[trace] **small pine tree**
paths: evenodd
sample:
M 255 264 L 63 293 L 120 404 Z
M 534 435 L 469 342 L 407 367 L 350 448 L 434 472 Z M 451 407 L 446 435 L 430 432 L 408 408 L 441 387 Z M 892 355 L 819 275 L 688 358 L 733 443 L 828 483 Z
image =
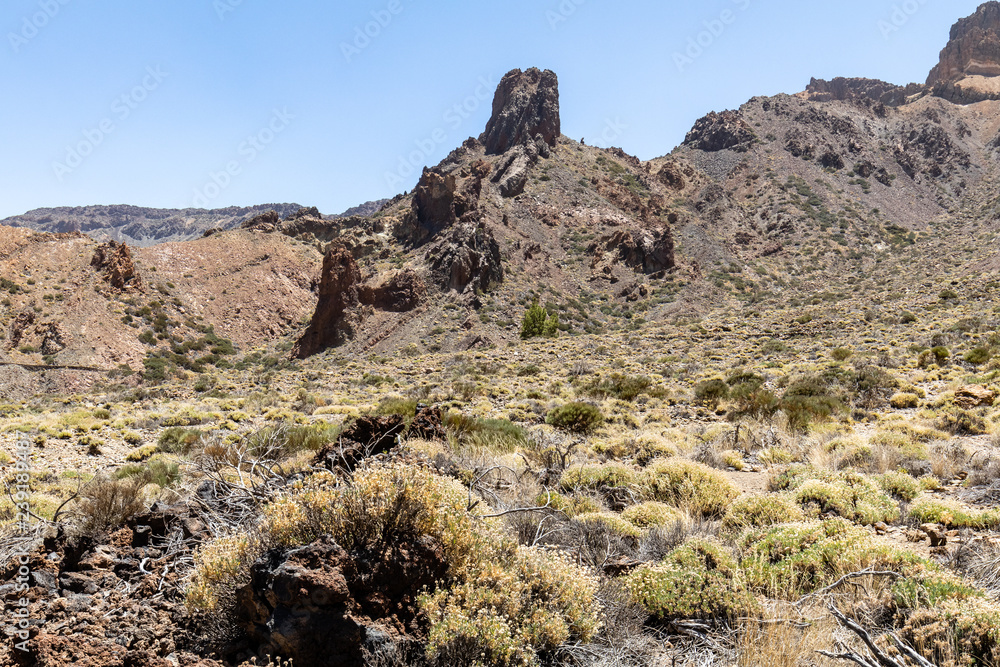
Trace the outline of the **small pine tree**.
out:
M 521 338 L 525 340 L 543 335 L 544 333 L 547 315 L 546 311 L 535 301 L 526 312 L 522 321 Z
M 558 315 L 548 316 L 547 311 L 535 300 L 522 319 L 521 338 L 525 340 L 537 337 L 546 337 L 553 338 L 557 336 L 559 329 L 559 322 Z
M 554 314 L 546 320 L 543 329 L 543 334 L 545 337 L 554 338 L 558 335 L 559 327 L 559 321 L 558 314 Z

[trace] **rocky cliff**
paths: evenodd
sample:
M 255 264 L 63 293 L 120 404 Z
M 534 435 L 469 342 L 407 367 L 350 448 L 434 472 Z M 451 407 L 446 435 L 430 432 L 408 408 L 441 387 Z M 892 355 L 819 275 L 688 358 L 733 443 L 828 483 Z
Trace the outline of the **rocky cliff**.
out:
M 937 95 L 958 103 L 967 104 L 993 99 L 1000 99 L 1000 41 L 1000 2 L 992 1 L 981 5 L 973 15 L 960 20 L 953 26 L 947 46 L 942 50 L 939 64 L 931 71 L 926 84 L 932 87 Z

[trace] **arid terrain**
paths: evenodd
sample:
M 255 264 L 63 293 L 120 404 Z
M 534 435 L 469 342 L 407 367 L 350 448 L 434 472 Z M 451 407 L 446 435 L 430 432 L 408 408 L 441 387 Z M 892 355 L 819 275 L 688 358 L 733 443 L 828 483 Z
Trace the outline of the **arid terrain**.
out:
M 558 79 L 552 71 L 513 70 L 499 84 L 486 130 L 425 171 L 413 192 L 333 217 L 295 204 L 198 213 L 109 207 L 33 211 L 0 231 L 0 468 L 9 492 L 0 501 L 0 596 L 29 621 L 6 625 L 0 665 L 110 667 L 649 665 L 1000 665 L 1000 151 L 1000 3 L 989 2 L 957 25 L 926 83 L 901 86 L 868 79 L 813 80 L 802 93 L 760 98 L 698 120 L 681 146 L 650 162 L 562 136 Z

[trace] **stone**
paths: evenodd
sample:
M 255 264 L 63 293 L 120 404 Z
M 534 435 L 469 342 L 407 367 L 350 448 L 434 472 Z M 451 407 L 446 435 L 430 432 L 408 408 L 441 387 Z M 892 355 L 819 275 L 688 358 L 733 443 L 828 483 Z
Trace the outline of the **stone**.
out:
M 487 154 L 494 155 L 504 154 L 513 147 L 533 141 L 537 134 L 541 136 L 544 143 L 554 148 L 561 133 L 559 102 L 558 79 L 554 72 L 532 68 L 523 72 L 519 69 L 511 70 L 501 81 L 495 94 L 491 117 L 480 140 L 484 144 Z
M 970 385 L 961 388 L 955 392 L 954 404 L 962 409 L 971 409 L 979 407 L 991 407 L 996 400 L 997 393 L 982 386 Z
M 425 300 L 427 293 L 427 287 L 422 277 L 410 268 L 400 271 L 391 273 L 385 276 L 375 285 L 365 285 L 360 288 L 360 298 L 362 303 L 372 306 L 378 310 L 390 312 L 409 312 L 416 308 Z
M 103 273 L 103 279 L 116 290 L 121 291 L 131 290 L 138 291 L 143 291 L 143 282 L 133 261 L 132 255 L 128 245 L 112 240 L 97 247 L 91 261 L 91 266 Z
M 931 548 L 937 548 L 946 546 L 948 541 L 945 531 L 937 524 L 924 524 L 921 526 L 921 530 L 930 540 L 930 544 Z
M 707 152 L 716 152 L 727 149 L 742 152 L 748 151 L 756 136 L 752 129 L 741 116 L 739 112 L 728 110 L 720 113 L 712 112 L 697 121 L 694 127 L 685 138 L 684 145 Z

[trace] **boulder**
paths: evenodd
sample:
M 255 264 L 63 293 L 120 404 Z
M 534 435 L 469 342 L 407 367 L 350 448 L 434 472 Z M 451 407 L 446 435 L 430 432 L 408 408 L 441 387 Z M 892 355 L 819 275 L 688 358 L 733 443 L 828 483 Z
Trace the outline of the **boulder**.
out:
M 955 392 L 954 404 L 962 409 L 971 409 L 979 407 L 991 407 L 996 400 L 997 393 L 982 386 L 970 385 L 961 388 Z
M 493 104 L 492 115 L 480 140 L 485 145 L 487 154 L 496 155 L 503 154 L 514 147 L 534 140 L 538 134 L 548 146 L 554 147 L 561 133 L 559 102 L 558 79 L 554 72 L 532 68 L 523 72 L 517 68 L 504 76 L 496 91 Z
M 239 226 L 242 229 L 261 232 L 275 232 L 279 230 L 281 226 L 281 222 L 280 215 L 275 210 L 271 210 L 250 218 Z
M 363 652 L 395 643 L 407 643 L 406 632 L 416 616 L 417 596 L 444 578 L 447 570 L 441 545 L 426 537 L 391 545 L 377 553 L 362 551 L 348 553 L 327 535 L 304 547 L 285 552 L 273 551 L 253 564 L 250 582 L 238 591 L 240 627 L 260 654 L 280 655 L 300 667 L 353 667 L 364 664 Z
M 756 136 L 752 129 L 737 111 L 726 110 L 720 113 L 712 112 L 697 121 L 694 127 L 687 135 L 683 145 L 707 152 L 716 152 L 727 149 L 742 152 L 748 151 Z
M 128 245 L 112 240 L 97 247 L 91 261 L 91 266 L 102 272 L 104 281 L 111 285 L 115 290 L 122 291 L 131 290 L 142 291 L 143 283 L 134 263 L 131 252 Z

